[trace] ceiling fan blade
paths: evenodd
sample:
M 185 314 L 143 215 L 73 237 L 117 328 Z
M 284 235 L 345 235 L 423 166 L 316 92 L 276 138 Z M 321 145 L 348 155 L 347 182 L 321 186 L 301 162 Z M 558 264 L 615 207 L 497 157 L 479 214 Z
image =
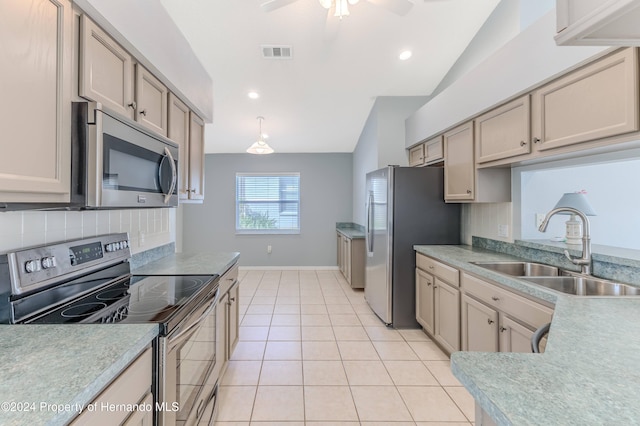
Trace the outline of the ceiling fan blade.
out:
M 270 12 L 272 11 L 288 5 L 298 0 L 270 0 L 261 4 L 261 8 L 266 12 Z
M 381 6 L 394 13 L 398 15 L 403 16 L 409 12 L 413 6 L 412 2 L 408 0 L 368 0 L 370 3 Z

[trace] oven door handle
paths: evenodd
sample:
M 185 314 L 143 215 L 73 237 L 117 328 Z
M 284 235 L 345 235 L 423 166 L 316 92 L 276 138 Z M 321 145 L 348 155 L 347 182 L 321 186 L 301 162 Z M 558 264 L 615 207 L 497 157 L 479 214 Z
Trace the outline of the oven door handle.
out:
M 199 327 L 215 308 L 218 303 L 219 297 L 219 289 L 217 289 L 214 299 L 198 319 L 174 336 L 170 336 L 169 345 L 171 351 L 176 345 L 178 345 L 182 338 L 187 335 L 190 331 L 194 330 Z
M 165 154 L 165 158 L 169 159 L 172 172 L 172 179 L 170 187 L 168 191 L 164 196 L 164 203 L 167 205 L 171 197 L 176 186 L 177 180 L 177 172 L 175 162 L 173 157 L 169 149 L 165 146 L 164 150 Z

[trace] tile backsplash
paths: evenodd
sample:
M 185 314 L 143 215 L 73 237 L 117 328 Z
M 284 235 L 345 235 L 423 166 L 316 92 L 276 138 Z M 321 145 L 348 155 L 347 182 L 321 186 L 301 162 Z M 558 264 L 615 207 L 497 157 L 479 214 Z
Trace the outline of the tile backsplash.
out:
M 513 206 L 512 202 L 506 202 L 502 203 L 471 203 L 462 205 L 461 236 L 461 243 L 471 245 L 473 236 L 481 237 L 508 242 L 513 242 Z M 499 230 L 501 226 L 506 226 L 506 236 L 500 235 Z
M 129 232 L 132 253 L 136 253 L 173 242 L 175 242 L 176 226 L 176 214 L 175 209 L 162 209 L 97 210 L 83 211 L 21 211 L 0 213 L 0 253 L 27 247 L 112 233 Z

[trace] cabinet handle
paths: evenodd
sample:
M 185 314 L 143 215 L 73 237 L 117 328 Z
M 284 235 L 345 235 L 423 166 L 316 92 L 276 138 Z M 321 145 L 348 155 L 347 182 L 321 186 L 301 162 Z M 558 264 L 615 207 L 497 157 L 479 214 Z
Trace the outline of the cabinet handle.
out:
M 467 189 L 466 193 L 470 195 L 472 192 L 470 189 Z
M 500 332 L 504 332 L 507 331 L 507 328 L 503 327 L 500 327 Z
M 533 139 L 533 143 L 536 144 L 540 142 L 541 140 L 540 138 L 534 137 Z
M 427 284 L 427 286 L 431 286 L 432 285 L 429 281 Z
M 137 107 L 137 105 L 135 101 L 132 102 L 127 105 L 127 106 L 135 110 Z
M 521 141 L 520 143 L 520 147 L 521 145 L 522 147 L 526 145 L 526 142 L 525 141 Z
M 146 110 L 142 110 L 141 109 L 140 114 L 145 116 L 146 118 Z
M 429 269 L 432 270 L 434 269 L 434 266 L 429 266 Z
M 495 301 L 501 300 L 498 298 L 500 297 L 493 296 L 492 295 L 492 300 Z
M 235 302 L 236 298 L 235 300 L 235 297 L 231 297 L 229 300 L 231 301 L 229 302 Z
M 494 323 L 496 321 L 489 319 L 487 319 L 488 324 L 490 325 Z
M 437 288 L 438 288 L 438 287 L 434 285 L 434 289 Z
M 193 189 L 187 189 L 187 192 L 195 193 L 196 192 L 195 188 L 191 188 Z

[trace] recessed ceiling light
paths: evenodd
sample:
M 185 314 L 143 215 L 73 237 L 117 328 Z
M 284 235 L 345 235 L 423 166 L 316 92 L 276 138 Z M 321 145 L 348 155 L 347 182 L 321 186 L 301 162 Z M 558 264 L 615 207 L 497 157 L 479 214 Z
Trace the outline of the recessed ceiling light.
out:
M 409 50 L 405 50 L 401 52 L 399 56 L 399 59 L 404 61 L 405 60 L 409 59 L 412 55 L 412 52 Z
M 253 91 L 251 91 L 248 93 L 248 97 L 251 99 L 258 99 L 260 96 L 257 92 Z

